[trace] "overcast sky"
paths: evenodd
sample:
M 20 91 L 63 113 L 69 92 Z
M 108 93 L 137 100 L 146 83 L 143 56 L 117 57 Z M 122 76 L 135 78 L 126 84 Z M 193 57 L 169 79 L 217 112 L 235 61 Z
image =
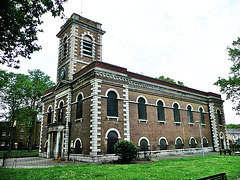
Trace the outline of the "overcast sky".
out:
M 107 32 L 103 37 L 103 61 L 109 63 L 124 67 L 130 71 L 143 74 L 152 77 L 157 77 L 163 75 L 183 82 L 189 87 L 208 92 L 220 93 L 218 87 L 212 84 L 217 81 L 219 76 L 223 77 L 227 77 L 231 63 L 228 59 L 227 47 L 240 36 L 240 0 L 234 0 L 166 0 L 82 0 L 82 7 L 81 0 L 69 0 L 65 5 L 65 15 L 69 18 L 73 12 L 81 15 L 102 24 L 102 29 Z M 39 43 L 42 47 L 42 50 L 33 54 L 31 60 L 21 59 L 21 69 L 14 72 L 26 73 L 28 69 L 40 69 L 52 77 L 52 81 L 56 81 L 58 46 L 59 41 L 56 35 L 65 21 L 58 18 L 54 18 L 49 14 L 43 16 L 44 24 L 41 26 L 45 32 L 39 34 Z M 235 113 L 232 109 L 231 101 L 225 101 L 224 105 L 226 123 L 240 123 L 240 117 L 235 115 Z M 225 100 L 225 95 L 221 96 Z

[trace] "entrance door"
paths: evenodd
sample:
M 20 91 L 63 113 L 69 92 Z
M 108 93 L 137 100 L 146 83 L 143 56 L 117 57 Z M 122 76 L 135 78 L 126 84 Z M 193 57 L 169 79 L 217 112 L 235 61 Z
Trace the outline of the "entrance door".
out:
M 221 139 L 221 148 L 224 149 L 224 139 Z
M 82 153 L 81 150 L 81 144 L 79 140 L 76 141 L 75 150 L 75 154 L 81 154 Z
M 118 136 L 116 132 L 112 131 L 111 132 L 110 131 L 108 135 L 107 146 L 107 154 L 114 154 L 114 146 L 118 141 Z

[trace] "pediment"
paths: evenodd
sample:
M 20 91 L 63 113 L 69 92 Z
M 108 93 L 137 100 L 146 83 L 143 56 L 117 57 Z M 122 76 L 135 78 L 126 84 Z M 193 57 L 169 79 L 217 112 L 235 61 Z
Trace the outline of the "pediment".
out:
M 59 82 L 56 86 L 54 90 L 56 91 L 57 90 L 69 84 L 70 82 L 66 80 L 63 80 Z

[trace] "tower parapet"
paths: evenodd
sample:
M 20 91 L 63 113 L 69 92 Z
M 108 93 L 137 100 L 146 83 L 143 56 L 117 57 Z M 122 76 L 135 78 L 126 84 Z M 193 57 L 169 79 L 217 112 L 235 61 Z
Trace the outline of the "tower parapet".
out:
M 59 47 L 57 75 L 57 82 L 60 82 L 62 80 L 73 80 L 73 75 L 87 65 L 94 61 L 102 61 L 102 35 L 106 32 L 101 29 L 101 24 L 97 22 L 93 21 L 74 13 L 71 16 L 61 28 L 61 29 L 57 35 L 59 39 Z

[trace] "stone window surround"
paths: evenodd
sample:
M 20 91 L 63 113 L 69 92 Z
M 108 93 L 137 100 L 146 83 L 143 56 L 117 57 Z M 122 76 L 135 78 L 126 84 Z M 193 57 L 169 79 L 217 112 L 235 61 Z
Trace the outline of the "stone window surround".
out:
M 195 137 L 190 137 L 189 140 L 189 146 L 191 143 L 191 139 L 194 139 L 196 145 L 197 143 L 198 145 L 197 141 Z
M 167 139 L 165 137 L 161 137 L 159 140 L 158 144 L 160 147 L 160 142 L 163 138 L 166 142 L 166 145 L 169 145 Z
M 139 138 L 138 143 L 138 147 L 140 147 L 141 140 L 146 140 L 148 144 L 148 147 L 150 147 L 150 143 L 147 137 L 143 136 L 144 137 Z

